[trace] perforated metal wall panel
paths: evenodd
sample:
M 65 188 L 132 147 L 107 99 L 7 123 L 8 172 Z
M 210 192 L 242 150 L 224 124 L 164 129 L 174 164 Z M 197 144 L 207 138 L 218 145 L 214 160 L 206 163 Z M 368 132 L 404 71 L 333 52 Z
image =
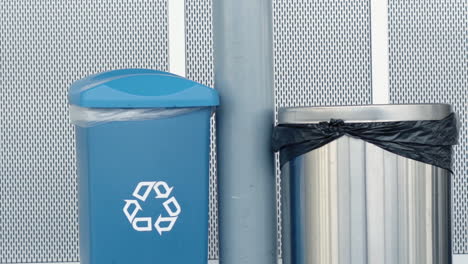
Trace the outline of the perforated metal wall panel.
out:
M 187 77 L 191 79 L 212 87 L 214 86 L 213 59 L 213 42 L 212 9 L 212 4 L 211 0 L 185 0 L 186 8 L 186 64 L 186 69 Z M 213 116 L 211 123 L 210 183 L 209 226 L 209 259 L 217 259 L 219 254 L 218 243 L 218 212 L 217 189 L 216 156 L 215 120 Z
M 133 67 L 143 67 L 167 70 L 168 58 L 166 0 L 143 1 L 123 0 L 87 0 L 77 1 L 55 0 L 51 1 L 2 1 L 0 8 L 0 71 L 0 245 L 0 263 L 37 262 L 65 262 L 78 261 L 77 186 L 73 129 L 69 123 L 66 94 L 71 82 L 92 73 L 116 68 Z
M 274 63 L 276 107 L 338 105 L 370 104 L 372 99 L 371 86 L 371 72 L 370 63 L 371 62 L 369 0 L 349 1 L 336 0 L 324 1 L 311 0 L 303 1 L 274 0 L 273 5 L 274 33 Z M 279 173 L 277 173 L 278 202 L 280 191 L 280 182 Z M 279 240 L 281 237 L 281 225 L 278 225 L 279 231 Z M 279 203 L 277 216 L 281 215 Z
M 29 1 L 3 1 L 0 9 L 0 263 L 35 262 L 65 262 L 78 261 L 78 232 L 77 221 L 75 159 L 72 127 L 68 121 L 66 90 L 71 82 L 92 73 L 104 70 L 127 67 L 142 67 L 168 70 L 167 15 L 167 0 L 135 1 L 131 0 Z M 293 1 L 285 0 L 273 0 L 275 95 L 276 108 L 284 106 L 305 106 L 367 104 L 371 103 L 370 1 L 314 0 Z M 468 139 L 466 52 L 467 5 L 464 0 L 445 1 L 441 0 L 389 0 L 391 101 L 395 103 L 446 102 L 454 104 L 461 119 L 461 143 L 456 149 L 453 201 L 454 205 L 454 253 L 468 253 L 468 182 L 467 167 Z M 187 77 L 213 86 L 212 0 L 186 0 Z M 218 259 L 216 162 L 214 120 L 212 120 L 212 143 L 210 178 L 210 216 L 209 259 Z M 279 170 L 277 165 L 278 198 L 279 202 Z M 280 224 L 277 238 L 281 238 Z
M 467 50 L 468 6 L 466 0 L 455 0 L 451 1 L 439 0 L 389 0 L 390 76 L 390 97 L 392 103 L 448 103 L 452 104 L 459 116 L 461 125 L 460 144 L 455 147 L 455 158 L 453 184 L 453 252 L 457 254 L 468 253 L 468 113 L 467 109 L 468 99 Z
M 277 106 L 304 106 L 366 104 L 371 103 L 371 64 L 369 1 L 365 0 L 351 1 L 334 0 L 330 1 L 316 1 L 312 0 L 302 1 L 274 0 L 274 59 L 275 83 Z

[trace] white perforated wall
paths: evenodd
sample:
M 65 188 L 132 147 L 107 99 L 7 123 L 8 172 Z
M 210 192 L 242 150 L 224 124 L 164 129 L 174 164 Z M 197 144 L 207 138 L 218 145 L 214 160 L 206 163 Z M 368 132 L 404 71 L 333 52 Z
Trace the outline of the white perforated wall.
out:
M 467 51 L 468 5 L 465 0 L 455 0 L 451 1 L 439 0 L 389 0 L 390 90 L 390 98 L 392 103 L 447 103 L 452 104 L 460 119 L 460 143 L 455 148 L 455 158 L 452 195 L 453 209 L 453 233 L 453 252 L 457 254 L 468 253 L 468 110 L 468 86 Z
M 43 1 L 23 1 L 2 1 L 0 8 L 0 114 L 0 263 L 49 262 L 69 262 L 78 261 L 77 187 L 73 128 L 69 123 L 66 94 L 70 83 L 87 75 L 101 71 L 127 67 L 142 67 L 167 70 L 167 15 L 166 1 L 98 0 L 67 1 L 63 0 Z
M 66 91 L 72 81 L 98 71 L 128 67 L 142 67 L 168 70 L 167 0 L 136 1 L 132 0 L 28 1 L 2 1 L 0 12 L 0 263 L 36 262 L 67 262 L 78 261 L 78 251 L 75 160 L 72 128 L 68 120 Z M 371 79 L 370 4 L 368 0 L 347 1 L 339 0 L 273 0 L 275 97 L 276 107 L 287 106 L 342 105 L 369 104 L 372 99 Z M 419 1 L 389 0 L 390 74 L 390 99 L 392 103 L 445 102 L 453 104 L 461 119 L 461 143 L 456 149 L 453 201 L 453 248 L 455 253 L 468 253 L 468 187 L 467 158 L 468 144 L 466 36 L 468 6 L 464 0 L 427 0 Z M 186 13 L 187 77 L 213 86 L 212 0 L 185 0 Z M 209 258 L 218 259 L 216 161 L 214 121 L 212 121 L 212 143 L 210 178 L 210 213 Z M 277 238 L 281 238 L 280 227 Z

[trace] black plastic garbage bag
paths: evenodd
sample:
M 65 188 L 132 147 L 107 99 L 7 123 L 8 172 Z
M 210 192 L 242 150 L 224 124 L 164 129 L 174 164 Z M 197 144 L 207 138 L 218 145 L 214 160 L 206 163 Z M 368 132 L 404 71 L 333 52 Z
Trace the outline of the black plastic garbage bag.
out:
M 315 124 L 296 124 L 280 125 L 274 128 L 272 139 L 272 146 L 274 151 L 280 151 L 280 160 L 281 166 L 298 156 L 325 145 L 345 135 L 360 139 L 378 146 L 386 150 L 404 157 L 430 164 L 451 171 L 452 161 L 452 146 L 457 144 L 458 140 L 458 130 L 456 118 L 454 112 L 442 120 L 418 121 L 381 122 L 351 123 L 346 123 L 342 120 L 337 120 L 333 119 L 328 122 L 322 122 Z

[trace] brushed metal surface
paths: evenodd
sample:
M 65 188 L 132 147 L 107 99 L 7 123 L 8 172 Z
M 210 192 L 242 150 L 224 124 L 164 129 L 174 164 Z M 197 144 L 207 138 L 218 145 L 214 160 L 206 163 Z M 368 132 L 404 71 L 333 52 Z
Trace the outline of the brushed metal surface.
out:
M 447 171 L 391 153 L 364 141 L 345 136 L 333 142 L 299 157 L 285 166 L 282 174 L 283 224 L 283 260 L 286 264 L 451 264 L 450 219 L 450 175 Z
M 452 107 L 448 104 L 394 104 L 392 105 L 371 105 L 349 106 L 334 106 L 312 107 L 292 107 L 280 108 L 278 114 L 278 120 L 280 124 L 299 124 L 316 123 L 332 119 L 341 119 L 347 122 L 368 122 L 377 121 L 382 122 L 401 121 L 424 120 L 439 120 L 444 118 L 452 112 Z

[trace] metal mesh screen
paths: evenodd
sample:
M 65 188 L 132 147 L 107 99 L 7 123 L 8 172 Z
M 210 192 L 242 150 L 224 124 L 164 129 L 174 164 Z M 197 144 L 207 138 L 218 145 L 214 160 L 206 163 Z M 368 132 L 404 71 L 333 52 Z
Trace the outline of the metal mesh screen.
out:
M 77 1 L 56 0 L 52 1 L 2 1 L 0 8 L 0 61 L 1 72 L 0 80 L 0 263 L 36 262 L 65 262 L 78 261 L 77 188 L 75 170 L 74 133 L 68 120 L 67 99 L 67 89 L 71 82 L 92 73 L 116 68 L 133 67 L 143 67 L 167 70 L 167 13 L 166 0 L 143 1 L 123 0 L 89 0 Z
M 211 87 L 214 85 L 213 62 L 212 4 L 211 0 L 185 0 L 186 10 L 186 72 L 188 78 L 196 81 Z M 210 183 L 209 226 L 209 259 L 218 259 L 219 254 L 218 243 L 218 212 L 216 166 L 215 119 L 214 116 L 211 121 Z
M 142 67 L 167 70 L 168 61 L 167 24 L 167 0 L 140 1 L 124 0 L 75 1 L 55 0 L 51 1 L 3 1 L 0 7 L 0 118 L 0 263 L 78 261 L 78 249 L 75 160 L 72 128 L 69 124 L 66 102 L 66 90 L 71 82 L 92 73 L 115 68 Z M 276 108 L 286 106 L 371 104 L 370 33 L 369 1 L 313 0 L 296 1 L 273 0 L 275 95 Z M 392 103 L 446 102 L 454 104 L 462 122 L 461 143 L 456 149 L 454 203 L 454 253 L 468 253 L 468 215 L 467 134 L 466 51 L 467 5 L 462 1 L 415 1 L 389 0 L 391 99 Z M 212 0 L 186 0 L 187 77 L 208 85 L 213 86 Z M 214 120 L 212 120 L 212 143 L 210 178 L 210 216 L 209 259 L 218 259 L 218 247 L 216 165 Z M 277 168 L 278 198 L 280 202 L 279 173 Z M 277 236 L 281 240 L 281 224 Z M 278 201 L 278 216 L 282 215 Z
M 370 104 L 372 99 L 371 87 L 372 83 L 370 63 L 371 59 L 369 1 L 344 1 L 340 0 L 320 1 L 309 0 L 305 1 L 273 0 L 275 99 L 276 107 L 338 105 Z M 277 163 L 278 215 L 281 216 L 279 167 Z M 279 217 L 278 235 L 281 244 L 281 218 Z
M 392 103 L 448 103 L 452 104 L 459 116 L 461 125 L 460 144 L 455 147 L 455 173 L 453 179 L 453 252 L 457 254 L 468 253 L 468 137 L 468 119 L 467 104 L 468 100 L 467 53 L 467 20 L 468 6 L 465 0 L 456 0 L 452 1 L 436 0 L 412 1 L 404 0 L 389 0 L 390 73 L 390 97 Z

